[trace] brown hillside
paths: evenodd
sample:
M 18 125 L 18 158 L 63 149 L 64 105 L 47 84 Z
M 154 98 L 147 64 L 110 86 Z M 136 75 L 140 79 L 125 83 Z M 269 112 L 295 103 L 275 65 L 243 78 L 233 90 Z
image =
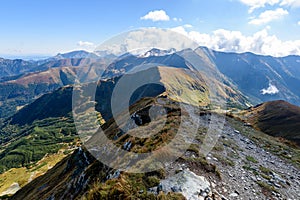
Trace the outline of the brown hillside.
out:
M 295 142 L 300 146 L 300 107 L 296 106 L 284 101 L 272 101 L 255 106 L 248 109 L 242 112 L 242 115 L 245 121 L 249 123 L 256 128 L 259 129 L 268 134 L 277 137 L 281 137 Z

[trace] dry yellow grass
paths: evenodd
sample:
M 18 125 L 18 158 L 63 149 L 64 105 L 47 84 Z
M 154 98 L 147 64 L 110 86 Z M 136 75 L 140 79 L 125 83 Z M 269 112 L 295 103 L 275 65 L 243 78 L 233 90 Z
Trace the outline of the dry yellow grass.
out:
M 192 105 L 199 106 L 206 106 L 209 102 L 209 95 L 207 87 L 205 83 L 200 74 L 191 71 L 186 69 L 182 69 L 170 67 L 158 67 L 161 77 L 161 79 L 165 87 L 166 87 L 169 98 L 181 102 L 188 103 Z

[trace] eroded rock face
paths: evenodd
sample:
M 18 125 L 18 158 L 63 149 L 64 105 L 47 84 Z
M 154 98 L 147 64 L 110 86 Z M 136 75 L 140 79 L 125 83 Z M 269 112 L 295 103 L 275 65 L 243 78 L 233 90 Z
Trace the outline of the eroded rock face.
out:
M 182 193 L 185 198 L 189 200 L 198 200 L 201 192 L 204 191 L 210 192 L 210 184 L 206 179 L 205 177 L 196 175 L 196 174 L 191 171 L 187 170 L 185 170 L 165 180 L 162 180 L 159 187 L 160 187 L 162 191 L 166 193 L 171 192 L 177 192 Z
M 17 191 L 21 189 L 21 188 L 18 183 L 13 183 L 8 189 L 0 194 L 0 196 L 9 195 L 16 193 Z

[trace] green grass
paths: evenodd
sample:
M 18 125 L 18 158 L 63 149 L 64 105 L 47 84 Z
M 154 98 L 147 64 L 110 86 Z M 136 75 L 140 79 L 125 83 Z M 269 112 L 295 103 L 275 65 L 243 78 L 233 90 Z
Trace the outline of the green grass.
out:
M 120 177 L 116 179 L 112 179 L 105 182 L 97 181 L 93 184 L 83 199 L 154 199 L 152 200 L 159 199 L 183 199 L 182 195 L 174 193 L 165 194 L 161 194 L 157 197 L 153 194 L 147 192 L 147 189 L 153 187 L 158 186 L 162 177 L 164 173 L 161 170 L 142 174 L 135 174 L 121 173 Z
M 217 177 L 217 178 L 222 179 L 221 173 L 217 167 L 217 166 L 213 164 L 208 162 L 205 157 L 200 155 L 201 156 L 194 158 L 186 157 L 182 157 L 178 160 L 183 160 L 185 164 L 186 163 L 187 163 L 192 166 L 196 168 L 194 169 L 197 170 L 202 169 L 204 172 L 211 173 Z
M 229 152 L 228 151 L 227 156 L 234 159 L 239 159 L 240 157 L 238 153 L 234 151 L 230 151 L 232 152 Z
M 187 150 L 188 151 L 192 152 L 196 154 L 196 156 L 199 156 L 199 148 L 200 150 L 199 145 L 195 144 L 191 144 Z
M 264 174 L 260 174 L 263 178 L 267 180 L 271 180 L 273 178 L 269 176 Z
M 246 164 L 242 166 L 242 168 L 248 171 L 253 171 L 251 172 L 255 175 L 259 175 L 259 174 L 250 164 Z
M 258 162 L 254 157 L 250 156 L 246 156 L 246 160 L 251 162 L 254 163 L 258 163 Z
M 213 150 L 221 152 L 224 151 L 224 147 L 223 144 L 222 144 L 218 142 L 213 148 Z
M 268 175 L 269 174 L 272 172 L 271 170 L 265 167 L 261 166 L 259 168 L 261 172 Z
M 262 181 L 257 181 L 257 183 L 261 188 L 266 190 L 270 192 L 274 192 L 278 193 L 278 189 L 277 191 L 274 186 L 272 186 Z
M 213 157 L 217 158 L 223 165 L 233 166 L 231 167 L 235 166 L 235 165 L 234 161 L 230 159 L 230 158 L 226 156 L 222 156 L 215 154 L 213 154 Z

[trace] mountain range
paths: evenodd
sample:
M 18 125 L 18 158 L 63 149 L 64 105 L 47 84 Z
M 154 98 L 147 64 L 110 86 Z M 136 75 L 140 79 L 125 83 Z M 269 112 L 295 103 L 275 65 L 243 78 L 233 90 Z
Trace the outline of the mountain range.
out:
M 300 82 L 300 56 L 291 56 L 279 58 L 248 53 L 228 53 L 213 51 L 203 46 L 194 50 L 186 49 L 178 52 L 174 49 L 166 50 L 153 49 L 139 55 L 127 54 L 118 57 L 104 52 L 93 52 L 77 51 L 59 55 L 43 60 L 31 61 L 0 59 L 0 183 L 0 195 L 2 199 L 171 199 L 227 199 L 256 197 L 260 199 L 297 199 L 300 184 L 299 117 L 300 93 L 297 88 Z M 134 174 L 109 167 L 94 157 L 108 150 L 106 146 L 99 149 L 92 147 L 103 140 L 99 130 L 91 136 L 88 126 L 102 128 L 105 135 L 118 148 L 130 153 L 145 153 L 158 150 L 175 139 L 179 144 L 187 147 L 186 151 L 172 162 L 166 161 L 162 167 L 151 172 Z M 200 147 L 209 143 L 210 134 L 216 135 L 216 143 L 210 152 L 204 155 Z M 199 118 L 199 126 L 192 139 L 190 135 L 194 120 Z M 145 82 L 135 90 L 127 101 L 129 86 Z M 109 154 L 108 159 L 113 163 L 121 162 L 124 158 Z M 143 168 L 151 167 L 155 164 L 137 161 L 136 166 Z M 74 93 L 82 97 L 80 106 L 72 100 Z M 166 152 L 158 152 L 157 157 L 174 157 Z M 75 124 L 84 132 L 84 136 L 78 136 Z M 120 93 L 114 105 L 114 92 L 119 89 Z M 127 109 L 131 120 L 125 119 Z M 179 130 L 185 134 L 176 137 Z M 222 127 L 213 127 L 220 122 Z M 146 134 L 150 137 L 138 137 Z M 81 123 L 75 121 L 80 117 Z M 164 112 L 157 108 L 164 108 Z
M 112 78 L 132 69 L 132 67 L 147 63 L 157 63 L 163 65 L 184 68 L 189 68 L 190 63 L 185 58 L 191 59 L 193 53 L 186 50 L 179 52 L 169 51 L 160 53 L 158 49 L 154 49 L 146 56 L 132 55 L 124 56 L 118 59 L 111 55 L 105 57 L 96 54 L 83 51 L 77 51 L 58 55 L 48 59 L 39 61 L 29 61 L 0 59 L 0 66 L 1 94 L 1 102 L 6 102 L 5 107 L 14 107 L 23 106 L 45 93 L 55 90 L 62 86 L 72 83 L 75 80 L 73 76 L 77 68 L 85 69 L 84 73 L 88 77 L 81 77 L 89 80 L 92 77 Z M 213 68 L 205 74 L 211 79 L 211 75 L 218 76 L 214 78 L 224 84 L 239 91 L 254 105 L 263 102 L 281 99 L 300 106 L 300 94 L 298 89 L 300 70 L 299 66 L 300 60 L 300 56 L 291 56 L 279 58 L 268 56 L 262 56 L 249 53 L 226 53 L 213 51 L 204 47 L 198 47 L 198 53 L 204 55 L 206 60 L 202 66 L 197 66 L 201 72 L 206 72 L 208 62 Z M 1 108 L 1 116 L 8 116 L 17 111 L 12 108 L 10 112 L 4 114 Z M 127 62 L 132 66 L 123 65 Z

